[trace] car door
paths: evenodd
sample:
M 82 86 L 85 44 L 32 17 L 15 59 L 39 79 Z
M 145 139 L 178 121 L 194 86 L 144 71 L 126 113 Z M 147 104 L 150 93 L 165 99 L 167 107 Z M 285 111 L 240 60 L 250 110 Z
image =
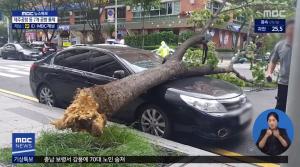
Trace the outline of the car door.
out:
M 11 47 L 11 49 L 9 51 L 9 56 L 15 58 L 19 58 L 18 55 L 19 55 L 18 50 L 16 46 L 12 44 Z
M 129 72 L 121 62 L 111 53 L 103 51 L 100 51 L 96 50 L 98 51 L 94 51 L 91 53 L 90 62 L 90 72 L 86 73 L 87 75 L 87 79 L 89 80 L 90 84 L 95 85 L 95 84 L 100 85 L 106 84 L 117 79 L 113 77 L 115 71 L 123 70 L 125 74 L 125 76 L 129 75 Z M 111 119 L 122 122 L 126 120 L 132 119 L 134 116 L 134 111 L 132 107 L 132 106 L 136 105 L 134 101 L 127 106 L 123 107 L 120 111 L 112 114 L 110 118 Z
M 123 70 L 125 72 L 125 76 L 128 72 L 116 58 L 110 53 L 103 51 L 93 50 L 92 52 L 91 50 L 90 65 L 90 71 L 86 73 L 87 78 L 91 85 L 102 85 L 110 82 L 114 80 L 116 80 L 117 79 L 113 77 L 114 72 L 119 70 Z
M 74 50 L 69 50 L 65 52 L 60 53 L 54 58 L 53 65 L 55 70 L 53 74 L 57 76 L 53 78 L 52 79 L 51 83 L 52 83 L 55 94 L 63 103 L 68 104 L 72 101 L 77 89 L 91 86 L 89 84 L 89 83 L 86 78 L 85 72 L 89 70 L 89 60 L 90 54 L 88 49 L 72 49 Z

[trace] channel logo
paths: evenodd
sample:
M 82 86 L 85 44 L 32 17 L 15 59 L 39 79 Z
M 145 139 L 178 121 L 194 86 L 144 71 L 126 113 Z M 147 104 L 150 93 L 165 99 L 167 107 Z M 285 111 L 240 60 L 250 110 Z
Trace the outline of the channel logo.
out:
M 34 162 L 35 150 L 35 134 L 33 133 L 13 133 L 12 136 L 12 163 L 32 163 Z
M 34 12 L 22 12 L 21 15 L 24 16 L 34 16 Z

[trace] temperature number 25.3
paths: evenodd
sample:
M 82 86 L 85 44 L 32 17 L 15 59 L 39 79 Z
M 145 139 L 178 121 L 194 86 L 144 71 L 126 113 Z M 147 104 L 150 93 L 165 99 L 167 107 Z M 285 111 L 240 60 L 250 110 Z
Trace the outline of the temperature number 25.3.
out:
M 272 26 L 272 32 L 283 32 L 283 30 L 284 30 L 282 26 Z

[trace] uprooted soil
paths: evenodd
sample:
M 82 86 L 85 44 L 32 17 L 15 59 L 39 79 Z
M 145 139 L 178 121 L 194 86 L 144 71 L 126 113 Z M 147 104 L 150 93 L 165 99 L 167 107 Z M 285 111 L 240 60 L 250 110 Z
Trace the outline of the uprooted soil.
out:
M 72 103 L 66 110 L 62 119 L 56 120 L 51 123 L 56 126 L 56 128 L 61 130 L 69 128 L 73 131 L 84 131 L 88 132 L 94 136 L 100 136 L 103 132 L 103 130 L 106 124 L 107 119 L 105 113 L 103 113 L 99 112 L 99 105 L 96 101 L 91 90 L 89 88 L 85 88 L 78 91 L 73 102 Z

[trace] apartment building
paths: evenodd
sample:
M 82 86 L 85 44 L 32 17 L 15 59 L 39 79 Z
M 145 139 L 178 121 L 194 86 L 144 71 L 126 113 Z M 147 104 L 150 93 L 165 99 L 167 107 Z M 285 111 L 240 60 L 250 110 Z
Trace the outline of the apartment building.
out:
M 191 24 L 188 24 L 188 19 L 191 12 L 201 9 L 208 9 L 214 12 L 220 7 L 220 0 L 161 0 L 160 6 L 152 8 L 149 14 L 146 15 L 144 19 L 144 25 L 146 33 L 150 33 L 162 31 L 173 31 L 176 35 L 186 31 L 194 31 L 195 27 Z M 143 26 L 142 21 L 142 10 L 140 6 L 129 6 L 125 4 L 124 0 L 118 0 L 117 10 L 118 24 L 118 34 L 127 35 L 137 34 L 141 32 Z M 216 44 L 218 48 L 225 48 L 229 49 L 233 47 L 236 41 L 238 45 L 242 45 L 245 40 L 247 25 L 243 28 L 239 37 L 238 41 L 234 40 L 241 23 L 236 19 L 232 18 L 231 21 L 222 25 L 216 25 L 208 31 L 212 37 L 212 39 Z M 74 7 L 65 12 L 62 16 L 60 22 L 61 25 L 68 25 L 70 28 L 72 39 L 76 38 L 76 41 L 82 42 L 83 41 L 88 42 L 92 40 L 92 36 L 89 25 L 86 22 L 84 15 L 79 8 Z M 112 33 L 115 21 L 114 18 L 115 2 L 112 0 L 110 5 L 106 6 L 100 18 L 104 36 L 107 38 L 111 38 L 114 33 Z

